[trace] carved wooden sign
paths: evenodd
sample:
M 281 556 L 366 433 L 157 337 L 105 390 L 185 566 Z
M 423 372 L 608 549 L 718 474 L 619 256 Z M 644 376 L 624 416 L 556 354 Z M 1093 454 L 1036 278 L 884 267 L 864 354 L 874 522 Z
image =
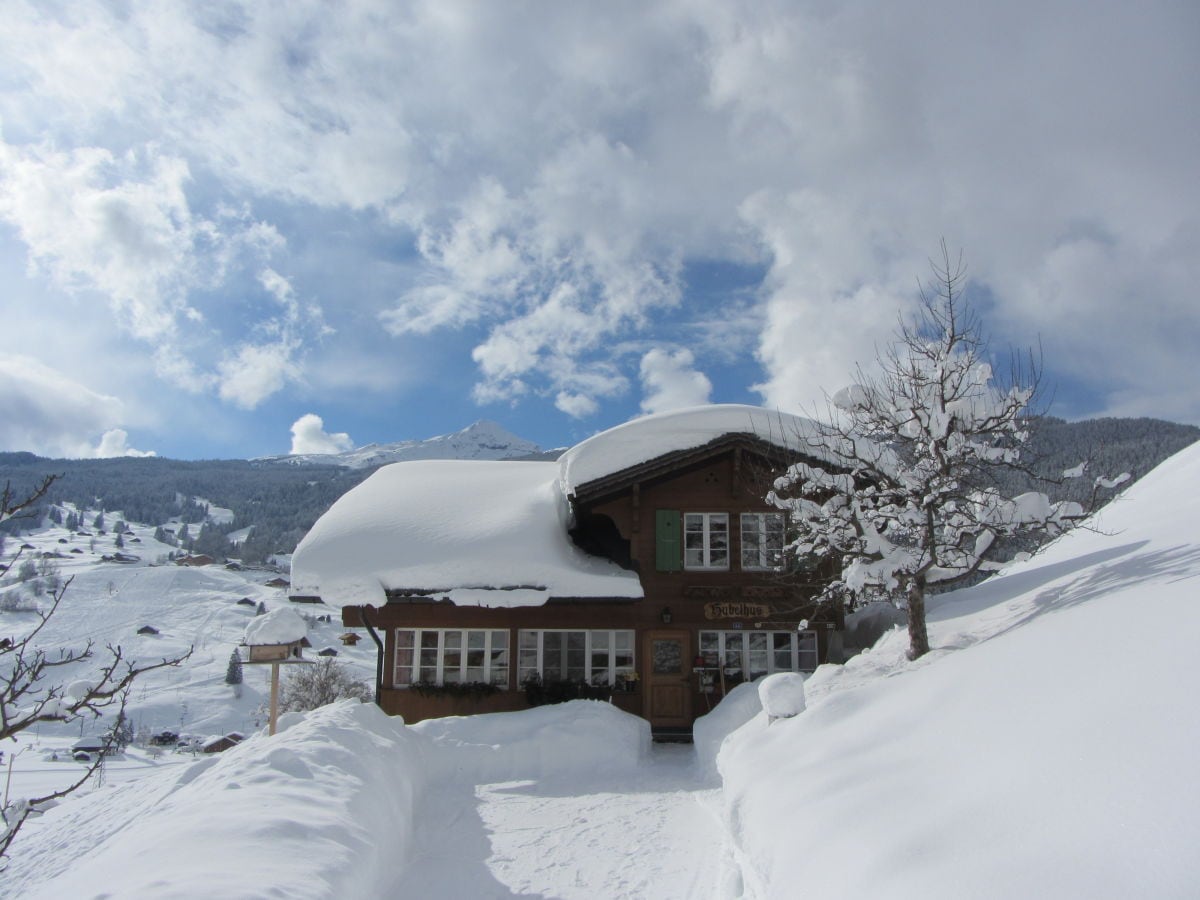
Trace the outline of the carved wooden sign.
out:
M 727 601 L 725 602 L 709 602 L 704 605 L 704 614 L 706 619 L 761 619 L 769 617 L 772 613 L 772 608 L 769 604 L 740 601 Z

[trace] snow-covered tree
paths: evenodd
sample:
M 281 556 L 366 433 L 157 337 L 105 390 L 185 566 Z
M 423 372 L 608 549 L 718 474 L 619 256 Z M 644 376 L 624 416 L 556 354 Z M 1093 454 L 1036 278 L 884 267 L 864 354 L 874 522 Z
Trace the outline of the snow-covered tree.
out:
M 230 685 L 237 686 L 241 685 L 244 679 L 242 662 L 238 652 L 235 648 L 231 653 L 227 667 L 227 671 L 225 677 L 225 683 Z
M 346 668 L 327 656 L 313 665 L 294 666 L 282 686 L 279 707 L 280 712 L 311 710 L 338 700 L 350 698 L 368 703 L 372 698 L 371 688 L 364 682 L 354 679 Z
M 1079 503 L 1051 503 L 1043 493 L 1006 497 L 994 486 L 996 470 L 1018 465 L 1040 376 L 1040 365 L 1032 354 L 1011 360 L 1007 377 L 1000 379 L 992 370 L 981 325 L 961 296 L 966 273 L 960 260 L 953 262 L 943 243 L 941 263 L 934 263 L 932 288 L 922 287 L 920 314 L 915 320 L 901 323 L 891 345 L 877 357 L 879 375 L 858 370 L 857 383 L 838 392 L 819 430 L 822 449 L 842 461 L 840 469 L 797 463 L 776 481 L 769 499 L 789 511 L 794 535 L 791 551 L 810 560 L 834 558 L 841 571 L 824 591 L 826 599 L 849 604 L 884 596 L 907 607 L 911 659 L 929 651 L 924 602 L 927 586 L 958 583 L 995 564 L 991 559 L 999 537 L 1029 530 L 1054 535 L 1085 514 Z
M 0 740 L 9 739 L 44 721 L 70 722 L 87 716 L 96 717 L 115 707 L 117 726 L 123 721 L 126 698 L 132 682 L 145 672 L 179 664 L 192 653 L 146 665 L 127 659 L 120 646 L 107 645 L 105 658 L 99 659 L 94 643 L 90 640 L 78 647 L 58 646 L 54 650 L 43 646 L 43 634 L 71 583 L 70 579 L 52 589 L 50 602 L 44 610 L 35 610 L 36 622 L 26 634 L 0 637 Z M 75 782 L 62 789 L 34 797 L 7 799 L 0 811 L 0 857 L 7 850 L 30 812 L 39 804 L 70 794 L 91 777 L 103 754 Z M 0 493 L 0 523 L 27 510 L 49 489 L 57 477 L 48 477 L 28 496 L 18 499 L 7 486 Z M 65 684 L 54 678 L 82 661 L 97 659 L 97 666 L 87 677 Z M 109 746 L 124 732 L 116 728 Z

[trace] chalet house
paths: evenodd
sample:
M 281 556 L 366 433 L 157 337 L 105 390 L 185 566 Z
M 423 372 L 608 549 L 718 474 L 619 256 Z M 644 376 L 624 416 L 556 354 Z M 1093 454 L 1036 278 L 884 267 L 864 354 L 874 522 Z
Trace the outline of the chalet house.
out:
M 785 517 L 763 500 L 775 472 L 794 459 L 829 467 L 809 446 L 813 425 L 805 420 L 749 406 L 710 406 L 644 417 L 601 433 L 570 449 L 556 462 L 414 461 L 385 466 L 336 502 L 299 544 L 292 561 L 293 594 L 341 608 L 344 626 L 366 628 L 380 649 L 377 694 L 381 708 L 410 722 L 434 716 L 526 708 L 531 691 L 570 683 L 611 695 L 612 703 L 649 720 L 657 734 L 688 733 L 695 718 L 712 708 L 734 684 L 778 671 L 811 671 L 828 658 L 841 622 L 836 613 L 812 602 L 816 573 L 784 570 Z

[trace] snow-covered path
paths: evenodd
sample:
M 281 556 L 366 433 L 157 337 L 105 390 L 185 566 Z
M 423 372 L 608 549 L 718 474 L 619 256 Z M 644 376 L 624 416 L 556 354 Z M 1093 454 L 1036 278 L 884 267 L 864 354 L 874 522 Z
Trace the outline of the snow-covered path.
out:
M 557 777 L 535 781 L 517 781 L 431 792 L 418 815 L 417 847 L 412 861 L 393 887 L 393 896 L 504 898 L 522 896 L 565 898 L 702 898 L 719 896 L 725 855 L 718 813 L 718 790 L 701 782 L 692 746 L 655 745 L 646 764 L 631 774 L 597 776 L 587 781 Z

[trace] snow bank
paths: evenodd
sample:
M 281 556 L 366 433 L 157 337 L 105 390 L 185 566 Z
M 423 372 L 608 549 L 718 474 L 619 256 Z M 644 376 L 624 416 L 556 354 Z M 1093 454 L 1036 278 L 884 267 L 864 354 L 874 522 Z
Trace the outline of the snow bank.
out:
M 669 453 L 700 447 L 723 435 L 731 433 L 748 433 L 777 445 L 824 457 L 815 450 L 819 435 L 816 425 L 808 419 L 759 407 L 737 404 L 719 404 L 677 410 L 638 418 L 600 433 L 568 450 L 558 461 L 564 492 L 569 495 L 579 486 Z
M 717 771 L 717 760 L 720 747 L 727 737 L 752 719 L 763 710 L 756 683 L 744 682 L 734 687 L 715 708 L 695 721 L 693 725 L 693 741 L 697 759 L 701 768 L 706 774 L 715 775 Z
M 929 621 L 934 652 L 913 664 L 904 660 L 904 634 L 892 633 L 843 668 L 823 667 L 809 682 L 809 710 L 770 725 L 758 715 L 725 741 L 718 760 L 725 786 L 726 815 L 748 898 L 802 894 L 823 897 L 1192 896 L 1200 879 L 1200 780 L 1193 761 L 1200 741 L 1200 666 L 1196 661 L 1195 635 L 1200 632 L 1200 527 L 1192 498 L 1200 487 L 1200 444 L 1170 459 L 1101 513 L 1097 532 L 1074 531 L 1031 559 L 974 588 L 937 597 Z
M 413 834 L 413 802 L 427 771 L 427 743 L 372 705 L 345 701 L 310 713 L 273 738 L 255 737 L 222 754 L 109 790 L 100 790 L 52 810 L 20 836 L 7 877 L 12 885 L 36 877 L 41 882 L 22 891 L 22 896 L 44 898 L 107 896 L 123 897 L 190 898 L 211 896 L 316 898 L 369 896 L 404 854 Z M 386 835 L 387 853 L 379 853 L 380 839 Z
M 329 606 L 384 604 L 386 588 L 404 588 L 433 592 L 458 604 L 494 607 L 540 605 L 552 597 L 641 598 L 642 590 L 637 576 L 611 562 L 583 553 L 568 536 L 568 506 L 557 485 L 557 463 L 442 460 L 399 463 L 382 468 L 333 504 L 299 544 L 292 558 L 292 593 L 319 595 Z
M 460 777 L 466 773 L 480 783 L 531 779 L 568 774 L 612 774 L 630 771 L 643 762 L 651 741 L 649 722 L 602 701 L 575 700 L 567 703 L 538 707 L 522 711 L 424 720 L 412 726 L 412 730 L 432 740 L 439 748 L 438 761 L 447 768 L 442 777 Z

